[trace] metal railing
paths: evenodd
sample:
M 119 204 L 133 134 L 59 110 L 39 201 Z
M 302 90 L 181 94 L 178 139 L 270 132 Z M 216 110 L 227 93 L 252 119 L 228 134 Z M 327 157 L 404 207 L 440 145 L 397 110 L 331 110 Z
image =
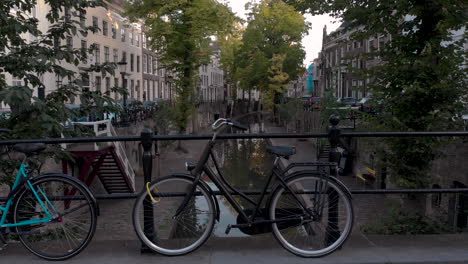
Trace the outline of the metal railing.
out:
M 362 137 L 362 138 L 375 137 L 468 137 L 468 131 L 430 132 L 342 132 L 338 126 L 339 122 L 339 118 L 332 117 L 330 120 L 331 125 L 327 133 L 296 133 L 292 134 L 284 133 L 268 133 L 246 134 L 226 134 L 218 135 L 217 139 L 246 139 L 269 138 L 328 138 L 330 145 L 329 162 L 338 162 L 341 154 L 338 150 L 338 146 L 342 137 Z M 118 136 L 96 137 L 63 138 L 6 140 L 0 140 L 0 146 L 5 145 L 11 145 L 21 143 L 44 143 L 48 144 L 114 142 L 140 141 L 143 147 L 143 168 L 144 184 L 152 181 L 153 161 L 153 147 L 157 141 L 172 140 L 208 140 L 212 138 L 212 134 L 206 135 L 154 135 L 152 130 L 146 129 L 141 132 L 140 136 Z M 451 188 L 447 189 L 375 189 L 349 190 L 354 194 L 399 194 L 422 193 L 468 193 L 468 188 Z M 102 194 L 96 195 L 96 199 L 132 199 L 136 198 L 138 194 L 132 193 L 126 194 Z M 249 190 L 244 192 L 248 195 L 258 195 L 261 191 Z M 148 214 L 144 216 L 148 221 L 152 221 L 153 216 Z M 213 193 L 217 195 L 223 195 L 218 190 Z M 0 201 L 5 200 L 5 198 L 0 198 Z M 337 174 L 333 170 L 332 173 Z

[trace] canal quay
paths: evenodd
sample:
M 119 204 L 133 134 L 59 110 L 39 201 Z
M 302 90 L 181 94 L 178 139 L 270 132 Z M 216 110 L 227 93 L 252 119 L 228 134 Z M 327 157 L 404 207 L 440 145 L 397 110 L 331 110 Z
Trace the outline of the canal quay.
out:
M 353 232 L 343 247 L 330 255 L 315 259 L 307 259 L 295 256 L 283 249 L 270 233 L 254 236 L 247 235 L 234 228 L 228 236 L 224 233 L 226 226 L 236 221 L 235 212 L 219 197 L 222 217 L 215 227 L 214 233 L 202 247 L 188 255 L 177 257 L 168 257 L 151 253 L 141 253 L 141 243 L 135 234 L 131 218 L 134 200 L 103 200 L 99 202 L 101 210 L 96 233 L 89 247 L 78 256 L 67 261 L 66 263 L 97 263 L 101 264 L 136 263 L 164 263 L 168 264 L 189 263 L 266 263 L 270 264 L 281 263 L 458 263 L 468 263 L 468 234 L 426 235 L 407 236 L 401 235 L 368 235 L 361 231 L 361 226 L 366 224 L 372 213 L 376 216 L 385 212 L 385 195 L 353 195 L 356 220 Z M 267 176 L 266 172 L 270 170 L 273 157 L 266 153 L 265 148 L 268 144 L 296 146 L 297 152 L 288 162 L 303 162 L 317 159 L 316 143 L 315 139 L 252 139 L 249 140 L 227 140 L 217 146 L 215 154 L 226 174 L 227 179 L 240 189 L 252 189 L 262 184 Z M 173 151 L 173 147 L 161 148 L 154 161 L 153 178 L 184 171 L 184 161 L 197 161 L 206 141 L 200 140 L 183 142 L 184 151 Z M 12 242 L 0 254 L 1 263 L 49 263 L 29 254 L 20 244 Z M 279 133 L 286 132 L 284 128 L 275 125 L 260 115 L 254 115 L 237 120 L 250 128 L 250 133 Z M 351 189 L 363 189 L 362 185 L 353 178 L 339 178 Z M 137 173 L 136 186 L 143 186 L 143 178 Z

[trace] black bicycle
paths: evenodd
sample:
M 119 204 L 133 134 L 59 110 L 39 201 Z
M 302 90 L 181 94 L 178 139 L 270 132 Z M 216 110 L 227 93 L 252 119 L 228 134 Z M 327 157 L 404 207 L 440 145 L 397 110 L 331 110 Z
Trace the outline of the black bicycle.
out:
M 304 163 L 293 163 L 283 170 L 278 166 L 281 158 L 288 158 L 295 153 L 295 148 L 274 146 L 268 147 L 268 151 L 276 156 L 271 174 L 262 190 L 255 193 L 261 197 L 255 202 L 249 196 L 233 187 L 224 178 L 212 151 L 221 128 L 227 125 L 242 130 L 248 129 L 243 126 L 224 119 L 218 119 L 212 126 L 214 135 L 205 148 L 197 164 L 185 163 L 190 174 L 174 174 L 149 183 L 136 200 L 133 213 L 134 228 L 141 241 L 151 249 L 163 255 L 181 255 L 186 254 L 200 247 L 209 237 L 220 214 L 219 206 L 215 194 L 206 182 L 202 180 L 202 174 L 206 175 L 231 205 L 239 214 L 236 223 L 227 226 L 226 234 L 233 228 L 239 228 L 243 233 L 252 234 L 272 232 L 279 243 L 286 249 L 294 254 L 304 257 L 320 257 L 331 253 L 343 244 L 351 232 L 353 224 L 353 210 L 350 193 L 344 185 L 330 174 L 330 170 L 337 170 L 337 164 L 320 162 Z M 249 209 L 241 206 L 234 196 L 240 196 L 254 207 Z M 154 221 L 145 221 L 144 214 L 153 216 Z M 211 157 L 214 167 L 207 165 Z M 299 167 L 308 168 L 291 172 Z

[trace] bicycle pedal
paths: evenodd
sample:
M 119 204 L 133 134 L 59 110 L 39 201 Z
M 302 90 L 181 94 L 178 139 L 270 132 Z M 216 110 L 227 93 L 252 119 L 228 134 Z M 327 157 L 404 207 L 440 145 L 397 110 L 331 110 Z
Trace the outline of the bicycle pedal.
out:
M 229 224 L 226 229 L 225 232 L 225 234 L 229 234 L 232 228 L 232 226 L 233 225 Z

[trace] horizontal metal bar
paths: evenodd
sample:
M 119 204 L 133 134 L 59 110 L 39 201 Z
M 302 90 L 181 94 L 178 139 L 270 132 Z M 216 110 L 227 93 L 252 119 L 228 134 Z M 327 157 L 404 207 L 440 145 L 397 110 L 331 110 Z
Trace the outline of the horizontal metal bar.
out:
M 446 131 L 444 132 L 343 132 L 339 135 L 345 137 L 437 137 L 452 136 L 459 137 L 468 136 L 468 132 L 464 131 Z
M 41 143 L 50 144 L 73 143 L 89 143 L 100 142 L 133 141 L 140 141 L 142 137 L 138 136 L 117 136 L 115 137 L 80 137 L 72 138 L 42 139 L 28 139 L 6 140 L 0 140 L 0 145 L 9 145 L 25 143 Z
M 22 143 L 42 143 L 51 144 L 74 143 L 110 142 L 135 141 L 141 141 L 141 136 L 117 136 L 115 137 L 86 137 L 47 139 L 29 139 L 7 140 L 0 140 L 0 145 L 10 145 Z M 341 137 L 433 137 L 452 136 L 461 137 L 468 136 L 468 132 L 451 131 L 453 132 L 342 132 Z M 221 134 L 216 137 L 219 139 L 243 139 L 266 138 L 327 138 L 329 133 L 258 133 L 256 134 Z M 153 141 L 178 140 L 208 140 L 212 138 L 213 134 L 207 134 L 203 135 L 160 135 L 151 137 Z
M 446 189 L 371 189 L 349 190 L 353 194 L 402 194 L 417 193 L 421 194 L 438 193 L 468 193 L 468 188 L 450 188 Z M 130 199 L 134 199 L 138 197 L 140 193 L 124 193 L 120 194 L 103 194 L 95 195 L 96 198 L 100 200 L 109 200 Z M 260 190 L 247 190 L 242 192 L 247 195 L 261 195 L 262 191 Z M 172 196 L 182 196 L 186 193 L 178 192 L 173 193 L 164 193 L 165 195 Z M 70 197 L 65 198 L 61 197 L 65 200 L 71 200 L 80 199 L 82 198 Z M 213 191 L 213 195 L 223 195 L 222 191 Z M 0 201 L 6 201 L 6 197 L 0 197 Z M 231 195 L 237 195 L 236 193 L 230 192 Z M 197 195 L 201 195 L 201 193 L 196 193 Z M 270 189 L 267 194 L 271 193 Z

